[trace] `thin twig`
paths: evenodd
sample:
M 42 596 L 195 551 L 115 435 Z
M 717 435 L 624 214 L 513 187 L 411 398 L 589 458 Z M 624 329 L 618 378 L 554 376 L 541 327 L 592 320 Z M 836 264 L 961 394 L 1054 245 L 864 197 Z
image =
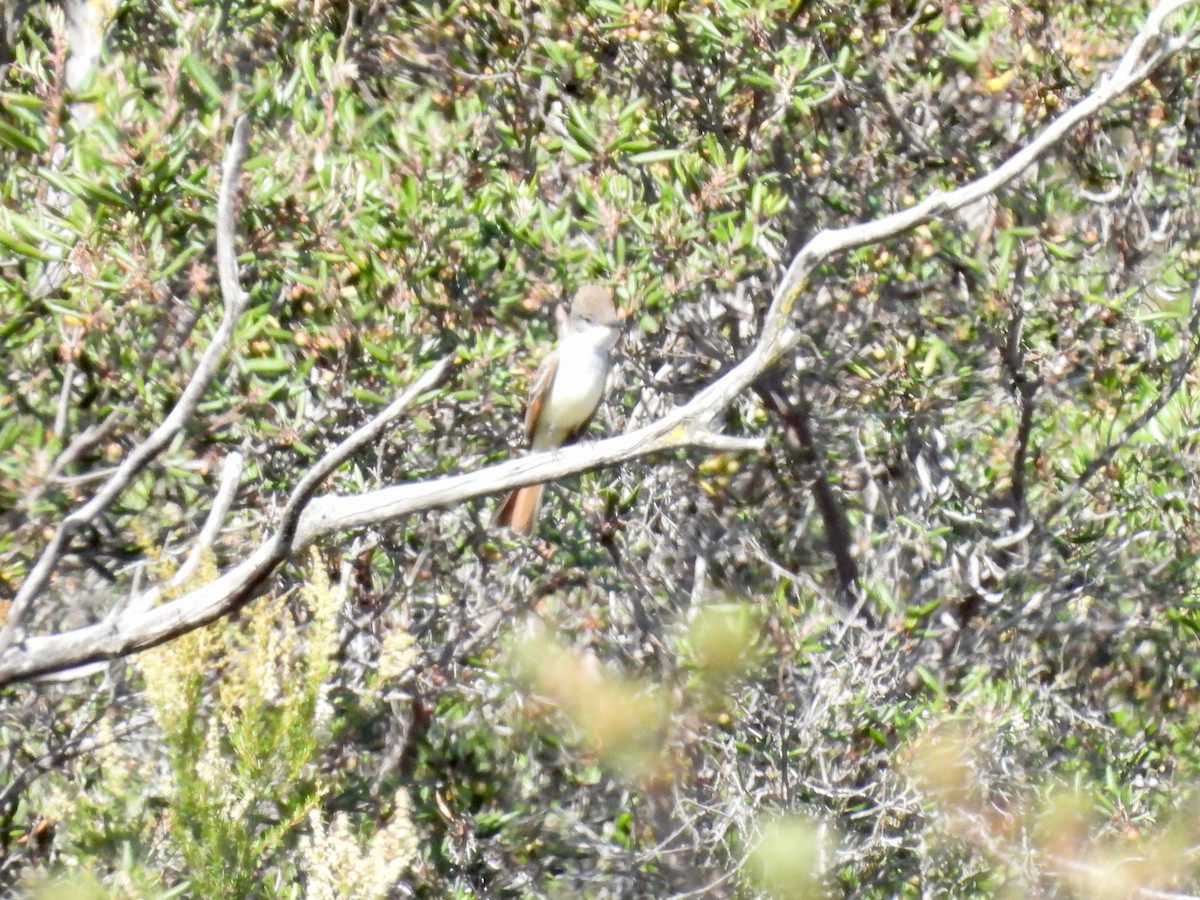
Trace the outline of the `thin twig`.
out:
M 119 413 L 114 410 L 107 415 L 103 421 L 89 426 L 73 438 L 68 446 L 55 458 L 48 472 L 40 482 L 30 489 L 24 500 L 24 507 L 31 510 L 37 501 L 52 484 L 77 484 L 89 479 L 108 477 L 114 469 L 107 469 L 78 476 L 64 477 L 61 474 L 64 469 L 75 462 L 85 453 L 107 437 L 116 427 L 120 419 Z
M 53 426 L 53 434 L 61 440 L 65 437 L 68 423 L 68 417 L 70 409 L 71 388 L 76 372 L 76 365 L 73 353 L 67 360 L 63 373 L 58 405 Z
M 1027 260 L 1019 244 L 1019 255 L 1013 278 L 1015 285 L 1012 292 L 1011 315 L 1004 342 L 999 348 L 999 355 L 1010 380 L 1018 404 L 1019 418 L 1010 477 L 1010 497 L 1015 519 L 1012 525 L 1014 531 L 1022 531 L 1028 515 L 1027 488 L 1027 471 L 1030 444 L 1035 423 L 1036 397 L 1045 380 L 1036 374 L 1032 376 L 1026 370 L 1026 355 L 1023 341 L 1025 317 L 1024 304 L 1024 289 Z M 962 289 L 965 295 L 968 290 L 964 278 Z
M 34 759 L 12 777 L 0 792 L 0 810 L 15 802 L 39 776 L 61 769 L 63 764 L 71 759 L 93 753 L 101 748 L 115 743 L 120 739 L 151 724 L 153 720 L 148 716 L 140 716 L 115 726 L 110 734 L 103 737 L 91 737 L 91 733 L 99 718 L 90 720 L 60 746 L 46 751 Z

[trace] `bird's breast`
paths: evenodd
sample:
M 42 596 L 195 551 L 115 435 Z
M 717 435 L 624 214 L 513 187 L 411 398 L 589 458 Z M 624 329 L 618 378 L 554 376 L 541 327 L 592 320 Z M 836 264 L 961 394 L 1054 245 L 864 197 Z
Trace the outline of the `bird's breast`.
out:
M 560 446 L 570 433 L 589 419 L 602 397 L 608 373 L 607 356 L 596 353 L 593 348 L 573 348 L 569 339 L 560 344 L 560 358 L 552 385 L 541 409 L 534 441 L 535 448 Z

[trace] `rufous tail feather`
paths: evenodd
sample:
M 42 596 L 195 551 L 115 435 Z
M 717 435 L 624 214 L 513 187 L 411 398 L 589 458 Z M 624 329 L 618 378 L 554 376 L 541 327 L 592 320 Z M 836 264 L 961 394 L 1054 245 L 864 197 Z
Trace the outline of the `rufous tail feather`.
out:
M 539 484 L 519 488 L 510 493 L 496 517 L 497 524 L 508 527 L 518 534 L 530 535 L 533 531 L 536 522 L 543 490 L 543 486 Z

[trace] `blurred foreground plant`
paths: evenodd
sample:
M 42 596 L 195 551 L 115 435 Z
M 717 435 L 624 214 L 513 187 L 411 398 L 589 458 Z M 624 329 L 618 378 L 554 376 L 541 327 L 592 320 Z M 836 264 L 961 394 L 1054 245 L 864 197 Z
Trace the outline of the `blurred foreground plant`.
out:
M 611 670 L 594 653 L 572 649 L 540 622 L 530 624 L 511 647 L 508 662 L 512 675 L 525 692 L 524 711 L 540 720 L 551 708 L 561 715 L 565 732 L 585 759 L 593 760 L 649 792 L 668 792 L 674 784 L 698 778 L 695 762 L 710 731 L 730 724 L 741 680 L 754 677 L 754 667 L 767 659 L 759 636 L 763 626 L 761 610 L 753 604 L 721 598 L 699 607 L 680 630 L 673 662 L 682 676 L 676 683 L 629 676 Z M 746 882 L 769 898 L 820 896 L 836 843 L 828 826 L 801 816 L 781 816 L 763 809 L 746 834 L 731 831 L 728 841 L 731 856 L 748 847 L 741 872 Z M 553 722 L 542 723 L 547 732 L 555 730 Z
M 308 582 L 300 588 L 293 613 L 266 601 L 250 606 L 241 622 L 220 621 L 139 656 L 136 664 L 145 681 L 145 700 L 162 739 L 148 744 L 102 742 L 93 759 L 76 761 L 72 768 L 94 770 L 90 778 L 71 770 L 58 791 L 55 811 L 74 850 L 63 857 L 86 869 L 114 869 L 112 886 L 124 896 L 163 897 L 165 889 L 176 888 L 194 897 L 383 897 L 417 855 L 418 842 L 403 789 L 390 800 L 387 821 L 374 829 L 344 812 L 326 812 L 348 788 L 349 774 L 326 764 L 322 756 L 333 744 L 339 724 L 329 695 L 335 679 L 342 591 L 331 585 L 322 563 L 314 557 Z M 59 876 L 39 888 L 54 895 L 105 896 L 90 880 Z M 100 727 L 110 733 L 124 712 L 112 709 Z M 369 706 L 377 697 L 368 689 L 358 699 Z
M 988 861 L 991 869 L 990 884 L 1028 896 L 1047 894 L 1085 898 L 1183 896 L 1169 891 L 1195 878 L 1200 869 L 1196 848 L 1200 843 L 1200 824 L 1194 799 L 1183 799 L 1172 819 L 1146 833 L 1127 820 L 1119 828 L 1110 828 L 1094 813 L 1097 805 L 1088 784 L 1062 790 L 1046 783 L 1020 797 L 990 798 L 979 757 L 979 736 L 954 722 L 944 722 L 932 728 L 908 749 L 904 763 L 913 783 L 933 810 L 940 842 L 929 849 L 931 857 L 944 858 L 965 851 Z

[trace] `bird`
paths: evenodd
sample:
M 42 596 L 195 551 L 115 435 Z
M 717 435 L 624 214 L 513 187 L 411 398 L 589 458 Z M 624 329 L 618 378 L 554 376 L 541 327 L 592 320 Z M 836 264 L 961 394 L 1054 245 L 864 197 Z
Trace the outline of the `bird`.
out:
M 583 285 L 574 294 L 567 316 L 560 318 L 560 341 L 539 366 L 531 388 L 525 418 L 525 431 L 531 450 L 535 452 L 552 449 L 574 442 L 588 429 L 603 396 L 611 365 L 610 354 L 620 335 L 620 324 L 610 288 L 599 285 Z M 536 525 L 544 484 L 536 484 L 518 488 L 511 492 L 497 514 L 496 523 L 522 535 L 530 535 Z

